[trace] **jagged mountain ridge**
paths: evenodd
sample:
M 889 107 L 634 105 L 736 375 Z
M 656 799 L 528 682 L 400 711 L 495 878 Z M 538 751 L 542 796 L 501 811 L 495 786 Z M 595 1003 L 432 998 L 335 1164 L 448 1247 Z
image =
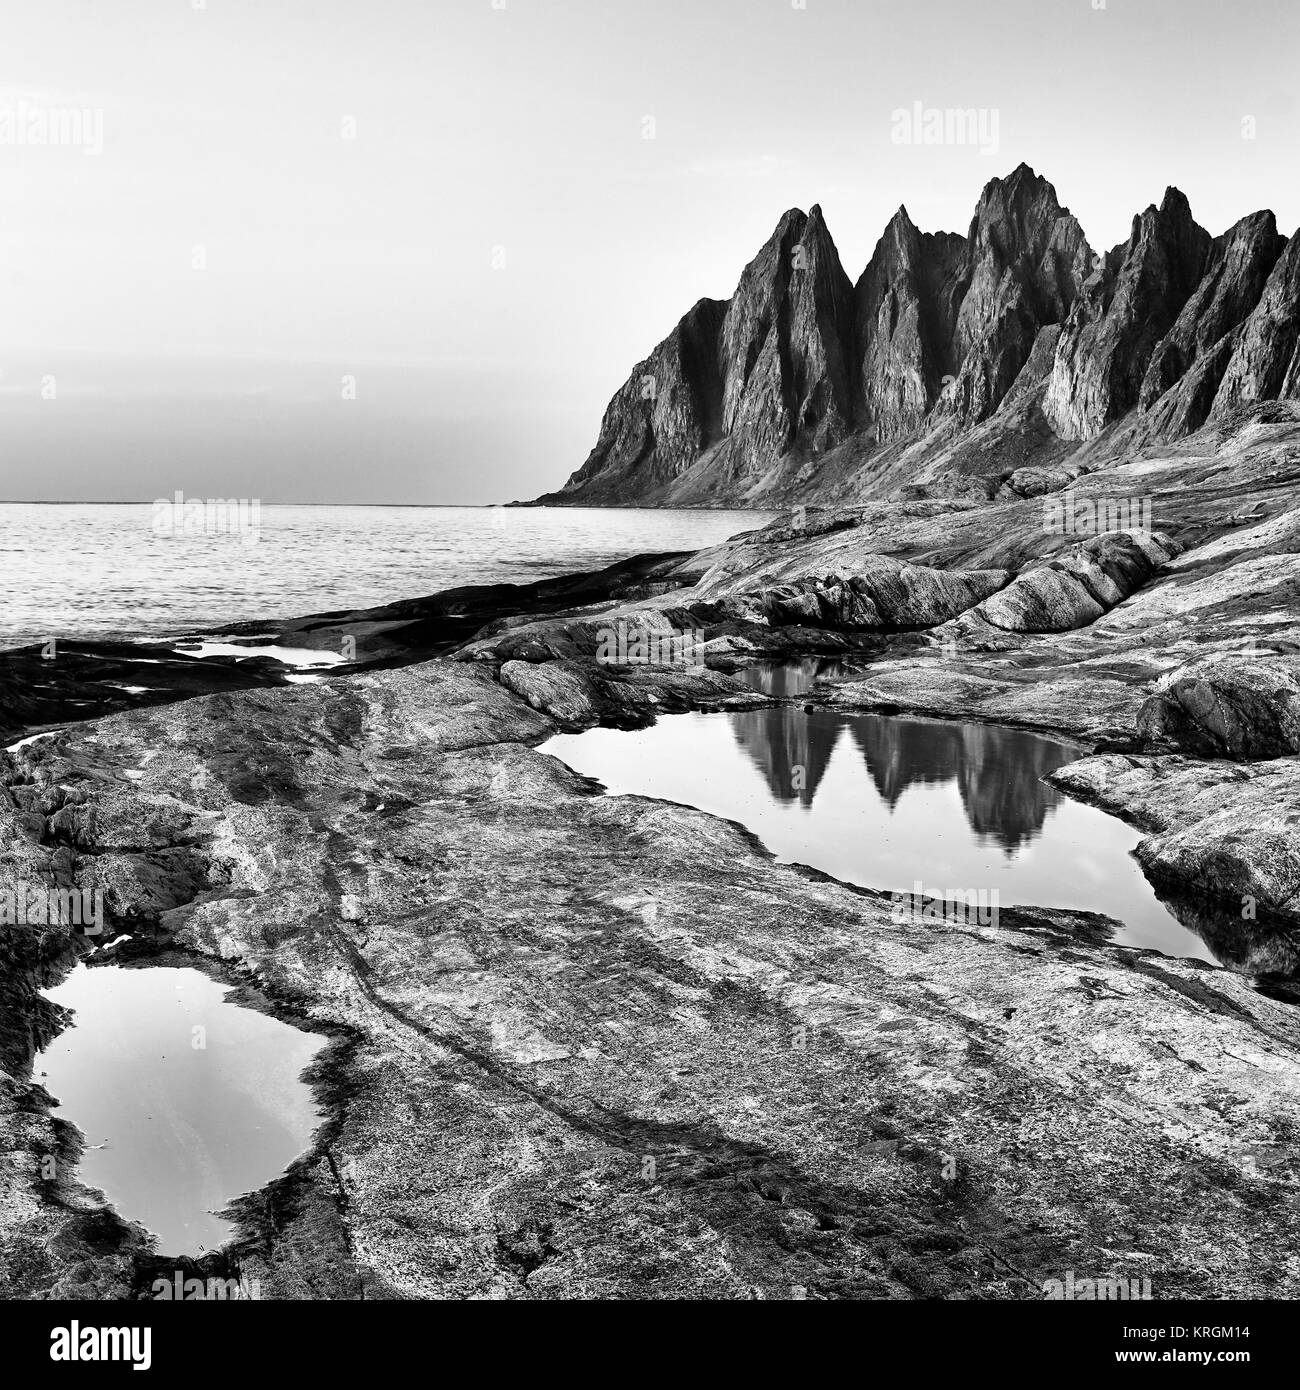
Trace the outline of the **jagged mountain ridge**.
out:
M 1251 213 L 1217 238 L 1196 223 L 1185 195 L 1173 188 L 1134 219 L 1128 240 L 1098 255 L 1049 182 L 1024 164 L 984 187 L 966 235 L 921 232 L 900 206 L 855 285 L 847 278 L 820 207 L 785 213 L 726 301 L 700 300 L 637 368 L 607 406 L 595 448 L 565 486 L 537 503 L 585 505 L 774 505 L 796 501 L 840 501 L 911 489 L 914 495 L 1022 495 L 1036 472 L 1120 448 L 1177 440 L 1245 405 L 1300 398 L 1300 242 L 1279 235 L 1272 212 Z

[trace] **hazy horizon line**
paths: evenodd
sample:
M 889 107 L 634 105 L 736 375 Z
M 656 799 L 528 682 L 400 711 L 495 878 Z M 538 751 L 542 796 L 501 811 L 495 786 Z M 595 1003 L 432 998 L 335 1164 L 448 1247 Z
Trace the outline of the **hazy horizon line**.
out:
M 509 502 L 471 504 L 466 503 L 362 502 L 317 501 L 309 502 L 269 502 L 251 498 L 238 500 L 256 501 L 259 507 L 391 507 L 429 509 L 461 509 L 476 510 L 489 509 L 539 511 L 553 510 L 566 512 L 597 511 L 699 511 L 703 512 L 756 511 L 768 512 L 790 510 L 783 508 L 740 506 L 708 507 L 601 506 L 589 504 L 571 507 L 535 506 L 529 503 Z M 15 505 L 82 506 L 90 505 L 151 507 L 158 501 L 173 499 L 153 498 L 148 500 L 124 499 L 0 499 L 0 506 Z M 196 497 L 189 500 L 204 501 L 209 499 Z

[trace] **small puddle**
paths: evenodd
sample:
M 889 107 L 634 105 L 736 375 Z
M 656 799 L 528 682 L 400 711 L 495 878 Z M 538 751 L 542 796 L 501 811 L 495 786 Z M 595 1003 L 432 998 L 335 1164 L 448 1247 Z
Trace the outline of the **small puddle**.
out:
M 630 732 L 601 728 L 551 738 L 543 747 L 578 772 L 599 779 L 611 793 L 636 793 L 687 804 L 744 824 L 780 859 L 809 865 L 861 886 L 910 893 L 919 881 L 924 894 L 942 896 L 950 890 L 997 891 L 1000 906 L 1021 904 L 1101 913 L 1123 924 L 1114 939 L 1123 944 L 1242 967 L 1241 923 L 1177 918 L 1158 896 L 1130 853 L 1142 835 L 1119 819 L 1068 798 L 1040 779 L 1084 754 L 1072 744 L 1010 728 L 897 716 L 844 714 L 790 704 L 754 711 L 662 717 L 653 727 Z M 813 661 L 757 671 L 753 686 L 776 696 L 804 694 L 829 663 Z
M 735 673 L 738 679 L 757 692 L 778 698 L 794 698 L 809 693 L 821 679 L 836 679 L 855 675 L 864 675 L 870 670 L 871 658 L 851 657 L 808 657 L 785 661 L 760 661 Z
M 327 649 L 289 647 L 268 643 L 257 645 L 242 643 L 225 643 L 212 640 L 193 639 L 176 643 L 174 650 L 182 655 L 203 658 L 226 656 L 244 659 L 261 656 L 270 657 L 286 665 L 301 668 L 325 667 L 345 663 L 345 658 L 340 654 Z
M 102 1190 L 119 1214 L 157 1234 L 160 1255 L 193 1255 L 219 1245 L 232 1234 L 232 1224 L 214 1214 L 236 1197 L 266 1185 L 308 1148 L 321 1118 L 302 1073 L 328 1040 L 227 1000 L 230 989 L 193 968 L 77 966 L 63 983 L 45 992 L 48 998 L 75 1011 L 73 1023 L 38 1056 L 33 1075 L 61 1103 L 58 1115 L 79 1127 L 88 1144 L 77 1170 L 83 1183 Z

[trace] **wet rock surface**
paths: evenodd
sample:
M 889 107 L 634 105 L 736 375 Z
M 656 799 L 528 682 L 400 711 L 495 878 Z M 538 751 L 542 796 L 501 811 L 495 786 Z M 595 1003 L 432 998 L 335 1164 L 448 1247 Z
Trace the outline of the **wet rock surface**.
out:
M 202 1268 L 257 1279 L 270 1297 L 1039 1297 L 1046 1278 L 1150 1275 L 1156 1296 L 1297 1295 L 1299 1019 L 1295 1004 L 1300 764 L 1292 749 L 1294 654 L 1300 650 L 1300 466 L 1283 416 L 1223 424 L 1214 444 L 1065 480 L 1075 500 L 1149 493 L 1162 540 L 1053 534 L 1043 523 L 1046 494 L 951 501 L 915 497 L 792 518 L 695 556 L 643 559 L 616 574 L 552 582 L 533 606 L 467 590 L 371 613 L 375 665 L 308 684 L 221 691 L 85 721 L 0 756 L 0 881 L 102 889 L 114 945 L 89 957 L 145 965 L 167 950 L 252 983 L 286 1017 L 333 1039 L 313 1078 L 327 1118 L 312 1150 L 278 1182 L 238 1203 L 239 1238 Z M 1199 900 L 1241 908 L 1242 931 L 1225 944 L 1239 972 L 1111 945 L 1108 919 L 1049 909 L 1004 909 L 995 925 L 895 918 L 889 897 L 774 861 L 741 827 L 682 805 L 605 794 L 537 747 L 557 729 L 644 722 L 674 708 L 739 709 L 777 699 L 737 678 L 747 664 L 815 652 L 844 658 L 838 672 L 789 699 L 1040 729 L 1076 741 L 1082 756 L 1050 780 L 1141 828 L 1141 863 L 1195 924 Z M 40 997 L 91 945 L 61 929 L 7 928 L 0 939 L 0 1260 L 7 1295 L 142 1296 L 165 1259 L 76 1178 L 77 1139 L 30 1070 L 35 1050 L 68 1021 Z M 1064 630 L 1002 629 L 976 611 L 1051 565 L 1095 594 L 1098 614 Z M 961 593 L 961 611 L 933 604 L 917 622 L 835 627 L 870 586 L 872 605 Z M 298 646 L 341 639 L 358 615 L 327 615 L 282 626 Z
M 282 1182 L 240 1204 L 241 1238 L 209 1263 L 258 1281 L 269 1296 L 1032 1297 L 1062 1270 L 1120 1272 L 1137 1263 L 1163 1294 L 1294 1293 L 1297 1212 L 1281 1195 L 1292 1177 L 1300 1013 L 1220 971 L 1105 945 L 1105 919 L 1032 910 L 1004 911 L 995 927 L 894 921 L 888 898 L 774 862 L 740 828 L 684 806 L 608 795 L 533 746 L 555 727 L 476 664 L 437 662 L 304 688 L 220 695 L 114 716 L 7 757 L 6 785 L 69 787 L 72 821 L 8 852 L 4 873 L 48 872 L 63 843 L 73 848 L 72 876 L 104 886 L 112 919 L 243 973 L 296 1018 L 339 1039 L 317 1082 L 330 1114 L 317 1146 Z M 6 1057 L 5 1266 L 15 1293 L 140 1292 L 158 1264 L 74 1179 L 52 1191 L 38 1177 L 52 1122 L 19 1048 Z
M 406 664 L 447 652 L 487 627 L 507 626 L 522 614 L 548 613 L 628 594 L 666 591 L 683 585 L 685 579 L 666 576 L 688 556 L 671 554 L 636 556 L 593 573 L 562 576 L 533 583 L 468 586 L 370 609 L 340 611 L 279 621 L 234 622 L 203 637 L 247 652 L 200 656 L 185 649 L 198 647 L 197 638 L 118 643 L 53 640 L 43 645 L 0 651 L 0 747 L 25 734 L 127 709 L 149 707 L 200 694 L 287 685 L 298 669 L 277 656 L 281 649 L 320 654 L 334 675 Z

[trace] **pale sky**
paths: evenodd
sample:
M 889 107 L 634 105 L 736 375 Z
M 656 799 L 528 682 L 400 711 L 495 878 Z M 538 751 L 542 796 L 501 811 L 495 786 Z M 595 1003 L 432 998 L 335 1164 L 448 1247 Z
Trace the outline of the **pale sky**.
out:
M 965 231 L 981 185 L 1024 160 L 1049 179 L 1099 248 L 1124 240 L 1132 216 L 1176 183 L 1212 233 L 1265 206 L 1289 235 L 1300 220 L 1299 6 L 1276 0 L 938 0 L 906 5 L 891 0 L 612 0 L 318 0 L 43 0 L 6 6 L 0 50 L 0 498 L 147 500 L 174 492 L 280 501 L 494 502 L 551 490 L 585 459 L 608 397 L 699 296 L 725 297 L 786 208 L 820 203 L 852 279 L 900 202 L 923 229 Z M 914 104 L 995 111 L 998 149 L 893 144 L 891 112 Z M 79 144 L 18 144 L 23 113 L 86 110 Z

